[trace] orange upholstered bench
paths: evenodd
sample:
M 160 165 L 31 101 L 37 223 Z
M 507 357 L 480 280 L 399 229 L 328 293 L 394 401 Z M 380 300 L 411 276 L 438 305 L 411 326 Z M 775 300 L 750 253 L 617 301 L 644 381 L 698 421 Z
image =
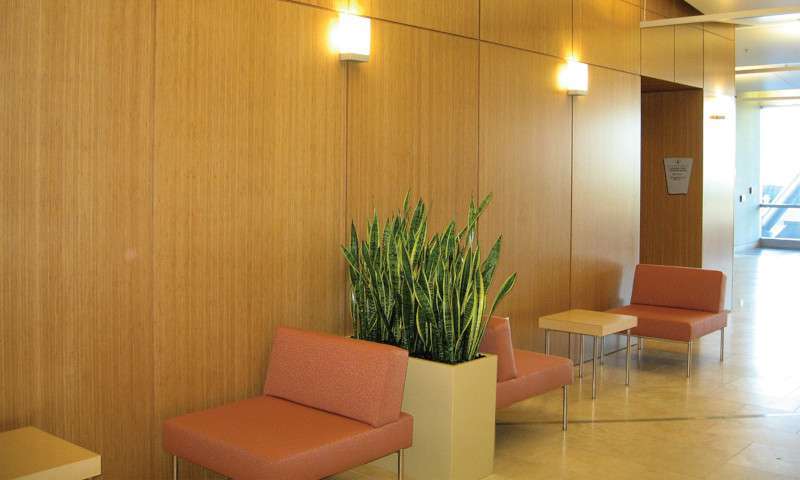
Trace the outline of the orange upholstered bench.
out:
M 218 407 L 173 418 L 166 421 L 163 430 L 163 446 L 173 457 L 173 478 L 177 477 L 178 458 L 182 458 L 236 480 L 259 479 L 318 479 L 341 472 L 393 453 L 398 452 L 398 478 L 402 478 L 402 450 L 411 446 L 413 419 L 400 411 L 408 359 L 408 351 L 381 344 L 280 327 L 274 339 L 263 395 Z
M 630 305 L 609 310 L 609 312 L 631 315 L 638 317 L 638 326 L 631 330 L 631 334 L 639 337 L 639 345 L 641 349 L 643 338 L 652 338 L 687 343 L 687 378 L 691 373 L 691 360 L 693 342 L 703 336 L 720 330 L 720 362 L 724 357 L 724 330 L 727 325 L 727 313 L 724 309 L 726 276 L 721 271 L 672 266 L 647 265 L 643 264 L 636 267 L 632 296 Z
M 571 360 L 566 358 L 529 351 L 514 349 L 511 336 L 509 318 L 493 317 L 488 322 L 485 336 L 480 348 L 480 352 L 495 354 L 498 362 L 496 407 L 500 409 L 526 399 L 562 387 L 563 394 L 562 429 L 567 430 L 567 412 L 568 386 L 572 383 L 573 367 Z

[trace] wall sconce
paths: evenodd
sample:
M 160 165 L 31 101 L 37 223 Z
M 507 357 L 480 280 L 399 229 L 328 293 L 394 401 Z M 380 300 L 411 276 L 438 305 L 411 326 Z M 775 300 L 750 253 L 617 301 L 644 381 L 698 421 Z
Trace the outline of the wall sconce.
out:
M 588 91 L 588 65 L 577 61 L 577 60 L 570 58 L 562 68 L 560 74 L 560 81 L 561 87 L 567 90 L 568 95 L 575 96 L 580 96 L 587 95 Z
M 712 97 L 707 99 L 706 104 L 706 110 L 710 119 L 715 120 L 722 120 L 726 119 L 730 111 L 730 101 L 729 97 L 720 94 L 716 94 Z
M 359 16 L 348 13 L 342 12 L 334 31 L 334 43 L 340 54 L 340 60 L 345 61 L 365 62 L 369 59 L 370 51 L 370 46 L 371 26 L 369 18 Z

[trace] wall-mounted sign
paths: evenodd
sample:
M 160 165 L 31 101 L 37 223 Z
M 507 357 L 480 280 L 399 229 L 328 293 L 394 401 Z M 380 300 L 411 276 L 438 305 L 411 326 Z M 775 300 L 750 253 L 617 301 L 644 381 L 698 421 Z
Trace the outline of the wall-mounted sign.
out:
M 667 188 L 668 194 L 687 194 L 691 177 L 692 166 L 693 162 L 693 158 L 677 157 L 667 157 L 663 159 L 667 184 Z

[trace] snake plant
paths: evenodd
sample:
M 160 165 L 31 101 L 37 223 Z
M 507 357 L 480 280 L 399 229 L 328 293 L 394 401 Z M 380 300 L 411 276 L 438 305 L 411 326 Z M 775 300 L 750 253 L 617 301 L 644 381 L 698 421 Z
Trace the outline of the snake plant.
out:
M 427 209 L 422 199 L 411 212 L 407 194 L 400 212 L 386 221 L 382 229 L 376 213 L 367 224 L 364 237 L 360 240 L 355 225 L 351 225 L 350 245 L 341 247 L 349 268 L 352 319 L 355 338 L 395 345 L 407 349 L 412 356 L 452 364 L 469 361 L 478 357 L 478 349 L 484 335 L 487 321 L 499 303 L 513 289 L 517 274 L 510 275 L 502 284 L 491 306 L 487 311 L 487 295 L 500 255 L 502 237 L 497 239 L 486 257 L 482 259 L 476 236 L 479 218 L 492 199 L 488 195 L 478 206 L 471 200 L 466 226 L 459 230 L 453 221 L 442 231 L 428 237 Z

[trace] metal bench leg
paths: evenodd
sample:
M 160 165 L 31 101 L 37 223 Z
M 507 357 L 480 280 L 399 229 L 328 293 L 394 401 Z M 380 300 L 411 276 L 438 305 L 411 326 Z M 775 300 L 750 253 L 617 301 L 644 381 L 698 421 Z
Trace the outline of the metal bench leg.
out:
M 570 360 L 571 361 L 573 360 L 572 355 L 572 334 L 570 333 L 568 333 L 568 357 Z
M 687 378 L 690 378 L 691 373 L 692 359 L 692 348 L 693 344 L 690 340 L 687 345 L 688 345 L 687 350 Z
M 563 392 L 563 400 L 562 423 L 562 430 L 567 432 L 568 422 L 568 392 L 569 386 L 567 385 L 562 386 Z
M 720 331 L 720 362 L 723 362 L 724 358 L 724 345 L 725 331 L 725 327 L 723 327 Z
M 550 354 L 550 330 L 545 330 L 545 354 Z
M 593 349 L 592 353 L 593 357 L 592 366 L 592 399 L 595 399 L 597 394 L 597 388 L 598 366 L 597 356 L 600 350 L 600 345 L 601 337 L 595 336 L 593 338 Z
M 630 329 L 628 329 L 626 333 L 627 340 L 626 345 L 626 386 L 630 385 L 630 374 L 631 352 L 631 340 Z
M 404 451 L 402 450 L 398 450 L 397 455 L 397 476 L 398 480 L 403 480 L 404 476 Z
M 605 341 L 605 337 L 601 337 L 600 342 L 600 364 L 602 369 L 602 365 L 604 365 L 605 361 L 604 357 L 605 357 L 604 353 Z
M 178 478 L 178 460 L 177 456 L 173 456 L 173 461 L 172 476 L 173 480 L 177 480 Z

